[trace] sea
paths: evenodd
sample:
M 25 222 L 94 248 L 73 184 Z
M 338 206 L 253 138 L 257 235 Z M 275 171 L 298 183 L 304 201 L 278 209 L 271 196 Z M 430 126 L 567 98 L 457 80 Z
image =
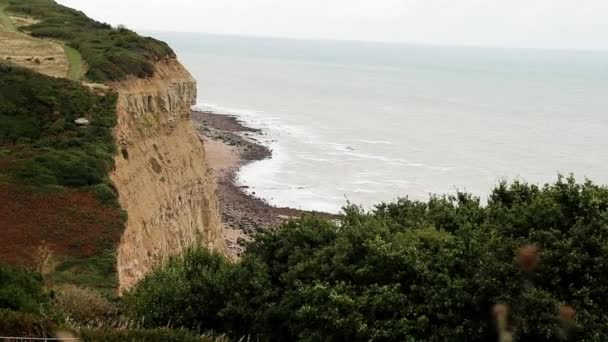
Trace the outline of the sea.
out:
M 273 150 L 272 158 L 247 165 L 238 172 L 238 183 L 273 205 L 337 213 L 349 202 L 371 210 L 377 204 L 403 198 L 426 201 L 430 195 L 454 194 L 458 191 L 471 192 L 484 202 L 498 182 L 519 180 L 540 185 L 556 181 L 558 174 L 573 174 L 580 182 L 587 178 L 597 183 L 608 184 L 608 52 L 408 45 L 360 42 L 300 40 L 273 38 L 180 33 L 153 32 L 152 35 L 168 42 L 198 82 L 199 91 L 197 108 L 236 116 L 247 125 L 262 130 L 259 139 Z

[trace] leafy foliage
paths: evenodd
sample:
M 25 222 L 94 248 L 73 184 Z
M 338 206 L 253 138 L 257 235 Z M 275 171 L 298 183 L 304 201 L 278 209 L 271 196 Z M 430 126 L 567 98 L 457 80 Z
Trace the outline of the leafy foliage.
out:
M 30 313 L 15 311 L 4 309 L 0 309 L 0 335 L 5 336 L 25 336 L 39 338 L 51 337 L 54 326 L 52 321 Z
M 577 328 L 572 333 L 582 340 L 602 340 L 608 337 L 606 325 L 608 254 L 608 189 L 588 182 L 579 185 L 573 178 L 560 177 L 556 183 L 541 187 L 520 182 L 500 184 L 493 192 L 486 206 L 469 194 L 435 197 L 426 202 L 402 199 L 394 203 L 380 205 L 372 213 L 348 206 L 338 225 L 311 216 L 289 222 L 279 231 L 263 234 L 250 244 L 239 263 L 231 263 L 209 252 L 191 251 L 181 258 L 175 258 L 145 278 L 126 298 L 131 316 L 151 327 L 170 325 L 192 329 L 213 329 L 236 337 L 252 335 L 262 340 L 341 341 L 385 340 L 393 341 L 497 340 L 491 312 L 496 303 L 509 304 L 514 339 L 552 341 L 562 337 L 558 318 L 565 303 L 576 309 Z M 525 268 L 515 254 L 523 244 L 537 246 L 541 263 L 529 262 Z
M 21 160 L 21 165 L 15 172 L 19 177 L 40 185 L 61 185 L 77 187 L 89 186 L 104 183 L 107 174 L 113 165 L 113 156 L 116 150 L 111 133 L 116 121 L 115 110 L 116 95 L 112 94 L 101 96 L 95 95 L 75 82 L 43 76 L 24 69 L 0 64 L 0 120 L 4 123 L 0 128 L 0 144 L 19 146 L 21 151 L 16 157 Z M 73 120 L 84 116 L 89 117 L 93 125 L 85 129 L 77 127 Z
M 64 41 L 71 47 L 79 51 L 88 66 L 87 77 L 95 81 L 114 81 L 123 79 L 128 76 L 146 77 L 154 75 L 154 61 L 175 56 L 174 52 L 166 43 L 147 37 L 141 37 L 134 32 L 122 27 L 114 28 L 107 24 L 101 23 L 88 18 L 84 13 L 58 4 L 52 0 L 10 0 L 10 5 L 6 11 L 36 17 L 42 21 L 25 28 L 34 36 L 58 39 Z
M 195 330 L 199 321 L 212 325 L 220 325 L 220 319 L 216 314 L 223 306 L 223 296 L 218 296 L 224 289 L 230 266 L 221 256 L 197 249 L 187 253 L 182 257 L 171 259 L 162 272 L 157 272 L 149 278 L 145 279 L 142 286 L 146 287 L 149 283 L 152 291 L 133 298 L 133 310 L 137 311 L 155 308 L 146 315 L 145 319 L 153 325 L 162 326 L 168 324 L 167 317 L 171 317 L 171 325 L 179 327 L 186 326 Z M 153 287 L 159 283 L 172 284 L 166 287 Z M 191 297 L 190 293 L 198 293 Z
M 68 320 L 73 324 L 82 326 L 84 325 L 103 324 L 109 321 L 116 316 L 117 309 L 109 300 L 96 291 L 88 288 L 84 288 L 72 285 L 64 285 L 55 289 L 53 298 L 51 302 L 51 308 L 52 312 Z
M 5 266 L 0 263 L 0 309 L 18 310 L 33 313 L 38 313 L 45 302 L 46 298 L 42 288 L 42 279 L 39 275 L 24 269 Z
M 49 280 L 54 284 L 65 284 L 76 285 L 97 290 L 111 296 L 114 292 L 117 284 L 116 257 L 114 249 L 106 249 L 91 257 L 86 258 L 66 257 L 62 261 L 58 263 L 53 273 L 49 274 Z M 114 246 L 106 246 L 109 248 Z

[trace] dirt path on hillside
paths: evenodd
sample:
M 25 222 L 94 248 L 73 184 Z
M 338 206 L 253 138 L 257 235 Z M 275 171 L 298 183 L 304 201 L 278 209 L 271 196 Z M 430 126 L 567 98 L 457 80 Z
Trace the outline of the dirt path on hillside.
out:
M 36 38 L 17 31 L 17 28 L 30 25 L 38 22 L 34 19 L 29 17 L 11 16 L 4 11 L 8 4 L 0 2 L 0 62 L 11 63 L 24 67 L 49 76 L 63 78 L 67 77 L 73 80 L 79 80 L 84 73 L 85 68 L 80 55 L 77 51 L 61 43 L 52 40 Z
M 0 30 L 0 61 L 13 63 L 52 77 L 66 77 L 69 67 L 68 61 L 62 45 L 45 40 L 32 37 L 22 33 Z

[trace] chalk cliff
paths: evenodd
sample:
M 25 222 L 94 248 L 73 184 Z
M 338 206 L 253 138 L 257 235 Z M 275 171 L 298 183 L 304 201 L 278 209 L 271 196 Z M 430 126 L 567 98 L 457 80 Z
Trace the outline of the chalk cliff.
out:
M 186 69 L 175 59 L 157 62 L 155 76 L 147 79 L 132 78 L 109 85 L 119 93 L 117 108 L 118 122 L 115 133 L 119 151 L 111 178 L 118 191 L 121 205 L 128 212 L 128 220 L 117 253 L 120 291 L 130 288 L 148 271 L 166 257 L 195 244 L 223 250 L 220 218 L 215 191 L 215 182 L 207 166 L 204 148 L 196 134 L 189 119 L 190 108 L 196 98 L 196 83 Z

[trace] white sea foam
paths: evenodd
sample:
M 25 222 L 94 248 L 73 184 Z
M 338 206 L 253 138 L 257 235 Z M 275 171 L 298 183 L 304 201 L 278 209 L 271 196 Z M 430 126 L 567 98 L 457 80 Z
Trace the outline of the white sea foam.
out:
M 301 156 L 300 159 L 310 161 L 325 163 L 332 163 L 335 162 L 331 160 L 326 158 L 312 157 L 305 156 Z
M 441 167 L 437 166 L 437 167 L 434 166 L 429 168 L 435 171 L 439 171 L 444 172 L 451 171 L 455 169 L 454 167 Z
M 295 135 L 309 135 L 304 128 L 285 124 L 279 115 L 269 114 L 265 112 L 251 109 L 244 109 L 228 107 L 210 103 L 199 103 L 193 107 L 194 110 L 205 111 L 209 111 L 218 114 L 222 114 L 231 115 L 236 117 L 244 122 L 246 126 L 256 129 L 265 130 L 269 133 L 285 133 Z
M 354 150 L 352 149 L 354 148 L 346 144 L 340 143 L 328 143 L 327 146 L 328 147 L 336 151 L 342 152 L 346 152 Z
M 345 160 L 378 162 L 384 165 L 397 168 L 425 168 L 435 171 L 447 171 L 452 168 L 441 166 L 430 166 L 423 163 L 411 162 L 404 158 L 398 158 L 357 151 L 355 144 L 332 142 L 323 142 L 313 134 L 305 134 L 307 130 L 284 124 L 280 116 L 249 109 L 238 109 L 207 103 L 199 105 L 196 109 L 222 114 L 234 115 L 246 125 L 263 131 L 255 137 L 274 152 L 272 158 L 246 165 L 237 174 L 237 184 L 250 186 L 245 191 L 265 199 L 271 204 L 279 206 L 287 206 L 308 210 L 322 210 L 332 212 L 338 212 L 346 201 L 345 195 L 355 203 L 360 201 L 359 196 L 377 196 L 388 193 L 392 189 L 412 185 L 408 180 L 381 180 L 384 174 L 379 170 L 370 170 L 358 172 L 358 179 L 349 181 L 345 178 L 347 186 L 336 184 L 327 184 L 320 179 L 302 183 L 280 180 L 285 178 L 292 179 L 305 179 L 307 169 L 330 164 L 341 165 Z M 372 145 L 391 145 L 390 141 L 358 139 L 356 142 Z M 291 164 L 306 165 L 304 169 L 290 169 Z M 296 147 L 303 151 L 298 153 L 288 146 L 290 142 Z M 332 193 L 345 194 L 341 196 L 332 195 Z M 304 149 L 305 144 L 311 149 Z
M 368 179 L 359 179 L 361 180 L 357 180 L 349 182 L 349 184 L 356 185 L 365 185 L 382 186 L 387 184 L 386 182 L 382 182 Z
M 407 161 L 400 158 L 393 158 L 381 155 L 364 153 L 358 152 L 349 148 L 347 145 L 343 145 L 347 147 L 343 147 L 340 145 L 335 145 L 334 149 L 341 153 L 334 152 L 330 152 L 329 155 L 344 157 L 350 157 L 358 159 L 363 159 L 379 161 L 389 163 L 387 162 L 391 162 L 402 163 Z
M 343 156 L 354 157 L 361 159 L 363 159 L 379 161 L 391 166 L 403 166 L 415 168 L 424 168 L 435 171 L 443 171 L 441 172 L 449 171 L 453 169 L 453 167 L 441 166 L 429 165 L 422 163 L 410 162 L 406 159 L 400 158 L 393 158 L 381 155 L 371 154 L 362 153 L 354 151 L 344 151 L 342 154 Z
M 371 194 L 378 193 L 386 193 L 386 191 L 382 190 L 366 188 L 356 188 L 351 190 L 349 190 L 355 193 Z
M 390 180 L 389 183 L 396 185 L 407 185 L 411 184 L 411 182 L 406 180 Z
M 366 143 L 364 144 L 381 145 L 393 145 L 394 143 L 390 141 L 382 140 L 373 140 L 361 139 L 357 139 L 353 141 L 359 142 Z

